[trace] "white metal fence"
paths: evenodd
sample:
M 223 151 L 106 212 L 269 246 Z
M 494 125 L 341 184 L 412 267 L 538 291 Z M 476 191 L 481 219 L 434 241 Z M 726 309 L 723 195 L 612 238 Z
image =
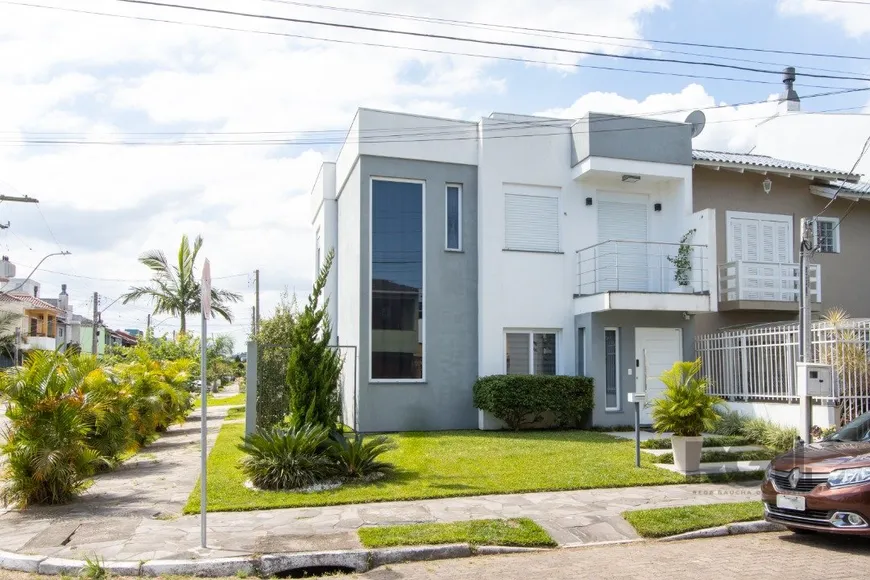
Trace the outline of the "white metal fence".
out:
M 799 294 L 799 264 L 737 261 L 718 265 L 720 301 L 748 300 L 797 302 Z M 821 278 L 819 272 L 819 265 L 813 263 L 810 267 L 810 284 L 811 298 L 813 302 L 821 302 Z
M 710 392 L 729 400 L 796 402 L 795 362 L 798 356 L 798 323 L 787 323 L 726 330 L 696 337 L 696 351 L 703 363 L 702 372 L 710 381 Z M 817 399 L 822 402 L 837 404 L 840 410 L 841 421 L 848 421 L 870 410 L 870 362 L 867 357 L 870 346 L 870 319 L 854 319 L 835 323 L 815 322 L 812 329 L 812 360 L 832 365 L 834 369 L 833 396 Z

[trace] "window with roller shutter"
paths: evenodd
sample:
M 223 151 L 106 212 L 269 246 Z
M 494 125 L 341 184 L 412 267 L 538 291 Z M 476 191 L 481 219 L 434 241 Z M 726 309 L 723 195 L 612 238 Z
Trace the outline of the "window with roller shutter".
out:
M 505 193 L 505 249 L 512 250 L 547 252 L 560 252 L 559 233 L 559 207 L 558 197 L 526 195 L 513 193 Z

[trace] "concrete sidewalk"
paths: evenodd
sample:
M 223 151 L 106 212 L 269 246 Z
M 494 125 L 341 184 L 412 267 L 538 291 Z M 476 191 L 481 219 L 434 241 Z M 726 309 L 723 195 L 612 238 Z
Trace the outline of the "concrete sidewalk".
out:
M 139 561 L 212 558 L 256 554 L 354 549 L 360 547 L 356 532 L 360 526 L 431 522 L 446 522 L 489 518 L 530 517 L 544 527 L 562 547 L 637 538 L 634 530 L 619 516 L 624 510 L 752 500 L 760 498 L 757 484 L 703 484 L 500 495 L 247 512 L 229 512 L 208 514 L 209 549 L 199 549 L 200 517 L 180 515 L 199 474 L 199 416 L 197 412 L 116 471 L 99 476 L 87 494 L 70 505 L 21 511 L 9 510 L 0 515 L 0 547 L 9 552 L 78 559 L 96 556 L 109 560 Z M 227 407 L 209 407 L 209 446 L 213 446 Z

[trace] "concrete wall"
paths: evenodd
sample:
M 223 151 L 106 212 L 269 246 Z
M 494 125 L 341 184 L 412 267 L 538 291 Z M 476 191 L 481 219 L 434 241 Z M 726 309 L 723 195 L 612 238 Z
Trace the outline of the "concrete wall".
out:
M 678 328 L 682 329 L 683 353 L 683 360 L 690 360 L 694 359 L 694 319 L 685 320 L 679 312 L 638 312 L 612 311 L 608 312 L 579 315 L 575 317 L 575 336 L 579 328 L 585 328 L 585 343 L 584 354 L 586 375 L 593 378 L 595 385 L 595 407 L 593 413 L 593 424 L 599 426 L 631 425 L 634 421 L 633 407 L 627 402 L 627 393 L 636 391 L 636 375 L 635 328 Z M 605 411 L 605 371 L 604 328 L 619 328 L 619 341 L 620 411 Z
M 727 236 L 726 211 L 739 211 L 791 215 L 794 238 L 794 258 L 796 263 L 799 255 L 798 238 L 801 217 L 809 217 L 820 213 L 829 200 L 810 193 L 808 180 L 802 178 L 768 175 L 772 182 L 771 194 L 765 194 L 762 188 L 763 175 L 747 172 L 742 174 L 725 170 L 717 171 L 697 166 L 694 171 L 694 207 L 697 212 L 710 207 L 716 209 L 717 263 L 724 263 L 727 258 Z M 822 312 L 835 307 L 842 307 L 853 317 L 870 317 L 870 303 L 865 298 L 863 289 L 870 287 L 870 269 L 861 266 L 870 243 L 870 206 L 859 202 L 839 229 L 841 252 L 836 254 L 821 253 L 814 255 L 814 262 L 819 264 L 821 269 Z M 701 325 L 705 331 L 735 324 L 787 320 L 793 320 L 797 317 L 796 313 L 770 312 L 724 312 L 708 315 Z M 842 199 L 834 202 L 824 215 L 830 217 L 842 217 L 852 202 Z
M 335 250 L 336 254 L 333 266 L 328 276 L 325 291 L 325 296 L 329 301 L 327 311 L 333 328 L 333 341 L 335 345 L 336 322 L 338 318 L 337 258 L 338 216 L 338 203 L 336 199 L 336 167 L 334 163 L 323 163 L 320 172 L 310 195 L 311 203 L 312 223 L 316 245 L 318 231 L 320 236 L 319 245 L 320 263 L 315 263 L 313 276 L 317 276 L 330 250 Z M 318 248 L 315 247 L 315 262 Z
M 571 166 L 576 165 L 588 157 L 599 157 L 684 165 L 692 165 L 691 144 L 691 126 L 681 123 L 633 117 L 627 117 L 597 113 L 590 113 L 572 125 L 572 145 Z
M 727 406 L 730 410 L 739 412 L 748 417 L 759 417 L 785 427 L 800 428 L 800 408 L 798 404 L 766 402 L 728 402 Z M 823 428 L 839 425 L 836 407 L 815 403 L 813 407 L 813 425 L 817 425 Z
M 472 403 L 472 386 L 477 377 L 477 303 L 478 295 L 477 272 L 477 170 L 474 166 L 361 156 L 359 163 L 361 234 L 358 283 L 354 288 L 349 280 L 341 279 L 341 289 L 358 289 L 360 344 L 358 410 L 360 431 L 378 431 L 465 429 L 477 427 L 477 413 Z M 424 207 L 424 370 L 425 382 L 370 382 L 370 351 L 369 344 L 371 283 L 370 278 L 370 181 L 372 177 L 425 180 Z M 447 183 L 462 185 L 462 252 L 445 251 L 445 192 Z M 343 228 L 339 240 L 340 246 L 345 233 Z M 339 215 L 344 210 L 340 200 Z

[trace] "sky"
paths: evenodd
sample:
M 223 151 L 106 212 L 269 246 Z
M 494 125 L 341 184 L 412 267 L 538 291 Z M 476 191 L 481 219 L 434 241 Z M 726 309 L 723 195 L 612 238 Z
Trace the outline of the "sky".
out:
M 593 111 L 683 118 L 692 108 L 707 108 L 707 127 L 694 146 L 746 153 L 757 144 L 758 123 L 776 112 L 775 96 L 783 90 L 779 74 L 578 54 L 583 51 L 625 56 L 703 61 L 777 72 L 789 64 L 804 73 L 797 83 L 804 111 L 869 112 L 870 91 L 819 97 L 810 95 L 869 85 L 866 81 L 809 77 L 805 74 L 854 77 L 870 76 L 870 60 L 802 56 L 794 52 L 870 56 L 870 4 L 823 0 L 545 0 L 530 2 L 495 0 L 304 0 L 178 0 L 174 3 L 259 14 L 557 48 L 571 53 L 409 36 L 136 4 L 119 0 L 0 0 L 0 194 L 35 196 L 40 204 L 0 203 L 0 222 L 12 224 L 0 233 L 0 248 L 25 276 L 47 254 L 64 250 L 71 255 L 49 257 L 32 277 L 42 284 L 42 296 L 54 297 L 65 282 L 76 313 L 90 315 L 98 291 L 104 321 L 114 328 L 144 328 L 150 304 L 110 304 L 132 285 L 147 283 L 148 271 L 136 258 L 149 249 L 175 252 L 182 234 L 203 235 L 215 285 L 244 295 L 232 322 L 212 321 L 209 332 L 233 335 L 239 352 L 250 327 L 254 269 L 261 272 L 261 311 L 267 317 L 285 291 L 304 297 L 312 283 L 315 252 L 308 196 L 322 160 L 333 160 L 356 109 L 361 106 L 473 120 L 495 111 L 572 118 Z M 666 44 L 662 41 L 764 48 L 784 53 L 739 51 Z M 157 332 L 177 330 L 177 319 L 154 315 Z M 394 17 L 398 14 L 466 21 L 464 25 Z M 844 169 L 851 165 L 854 145 L 842 152 Z M 866 125 L 851 129 L 849 144 L 859 140 Z M 361 14 L 360 9 L 394 15 Z

